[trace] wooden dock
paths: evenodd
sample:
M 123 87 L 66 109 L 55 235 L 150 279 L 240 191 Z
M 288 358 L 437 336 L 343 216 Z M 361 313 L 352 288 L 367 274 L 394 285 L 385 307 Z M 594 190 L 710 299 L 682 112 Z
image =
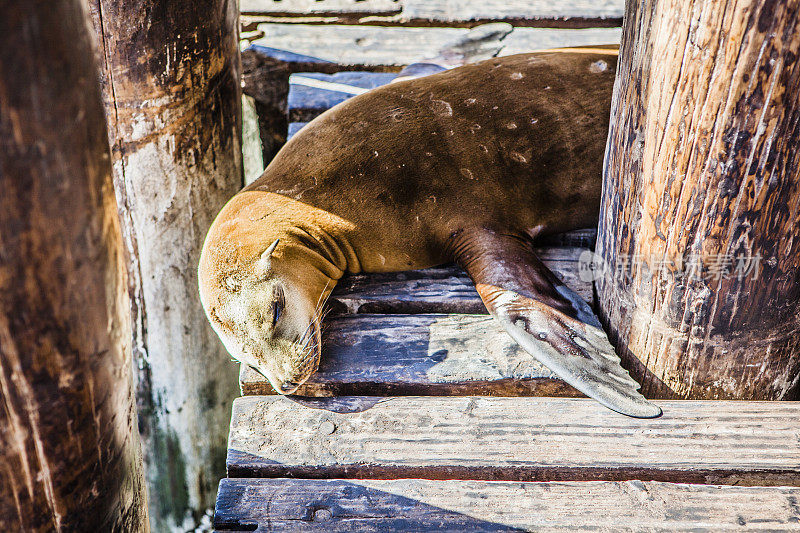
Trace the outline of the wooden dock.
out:
M 225 478 L 220 484 L 215 519 L 216 531 L 525 531 L 800 530 L 800 404 L 786 402 L 660 401 L 665 415 L 655 420 L 630 419 L 586 399 L 527 354 L 488 316 L 468 277 L 454 264 L 419 271 L 344 278 L 330 298 L 321 369 L 292 397 L 277 396 L 263 376 L 244 366 L 240 376 L 243 397 L 234 401 Z M 396 70 L 477 23 L 503 19 L 517 25 L 503 54 L 557 46 L 617 42 L 622 2 L 477 2 L 459 10 L 447 1 L 375 0 L 353 1 L 243 0 L 244 38 L 258 48 L 249 52 L 282 62 L 271 85 L 250 82 L 251 96 L 266 103 L 268 95 L 283 94 L 286 100 L 273 106 L 288 124 L 289 137 L 322 112 L 354 94 L 293 83 L 290 75 L 358 88 L 371 88 L 388 82 Z M 594 230 L 588 229 L 541 242 L 539 257 L 571 288 L 592 304 L 593 287 L 578 276 L 580 254 L 594 247 Z

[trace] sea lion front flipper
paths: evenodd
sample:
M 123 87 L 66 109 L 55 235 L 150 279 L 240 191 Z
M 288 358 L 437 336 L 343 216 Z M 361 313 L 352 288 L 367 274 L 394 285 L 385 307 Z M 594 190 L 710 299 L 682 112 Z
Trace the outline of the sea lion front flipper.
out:
M 556 278 L 534 253 L 528 239 L 484 230 L 479 232 L 464 233 L 456 239 L 454 254 L 474 282 L 477 290 L 490 313 L 499 319 L 512 338 L 527 351 L 572 386 L 614 411 L 637 418 L 652 418 L 661 415 L 661 409 L 648 401 L 637 391 L 641 387 L 620 364 L 620 360 L 597 319 L 586 302 Z

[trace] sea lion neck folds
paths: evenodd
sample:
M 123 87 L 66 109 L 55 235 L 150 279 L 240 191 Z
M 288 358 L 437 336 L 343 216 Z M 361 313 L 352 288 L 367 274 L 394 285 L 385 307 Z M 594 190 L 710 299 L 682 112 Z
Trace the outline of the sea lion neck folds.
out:
M 264 373 L 279 393 L 291 393 L 315 370 L 320 358 L 321 309 L 328 294 L 344 272 L 381 272 L 419 269 L 455 260 L 465 266 L 487 308 L 523 348 L 573 386 L 612 409 L 636 417 L 656 417 L 661 411 L 637 393 L 638 386 L 623 368 L 592 311 L 542 264 L 530 247 L 530 237 L 595 225 L 600 204 L 601 174 L 616 61 L 613 50 L 601 47 L 589 50 L 571 49 L 504 57 L 378 88 L 334 107 L 310 123 L 280 150 L 261 178 L 234 197 L 215 219 L 203 249 L 199 270 L 201 299 L 213 326 L 234 357 Z M 281 240 L 266 262 L 258 259 L 276 239 Z M 286 308 L 275 308 L 280 292 Z

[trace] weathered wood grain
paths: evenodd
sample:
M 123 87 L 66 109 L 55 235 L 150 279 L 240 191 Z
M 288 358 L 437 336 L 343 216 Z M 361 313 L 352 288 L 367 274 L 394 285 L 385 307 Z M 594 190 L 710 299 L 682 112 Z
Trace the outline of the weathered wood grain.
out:
M 358 412 L 344 413 L 324 409 L 324 404 L 310 409 L 286 397 L 254 396 L 238 398 L 234 403 L 228 454 L 228 477 L 308 477 L 466 479 L 533 481 L 625 480 L 634 479 L 712 484 L 760 485 L 800 485 L 800 403 L 785 402 L 659 401 L 665 413 L 661 418 L 649 420 L 635 419 L 616 414 L 587 399 L 541 398 L 426 397 L 374 398 L 375 404 Z
M 46 2 L 2 2 L 0 15 L 0 530 L 12 532 L 91 531 L 148 531 L 145 486 L 134 399 L 130 342 L 130 317 L 124 266 L 124 253 L 112 182 L 109 148 L 93 46 L 83 0 L 54 0 Z
M 250 44 L 292 53 L 298 60 L 302 60 L 304 70 L 322 72 L 311 60 L 334 63 L 340 71 L 343 67 L 370 70 L 388 66 L 398 68 L 433 55 L 447 44 L 467 32 L 465 28 L 426 28 L 359 26 L 325 26 L 302 24 L 271 24 L 266 23 L 256 25 L 264 36 L 253 40 Z M 517 28 L 503 40 L 504 47 L 500 55 L 507 55 L 557 47 L 585 45 L 610 44 L 619 42 L 621 33 L 619 28 L 565 29 L 531 28 Z
M 621 26 L 625 2 L 618 0 L 564 0 L 556 2 L 545 0 L 486 0 L 469 2 L 449 0 L 403 0 L 403 8 L 400 18 L 408 23 L 454 26 L 500 21 L 512 23 L 516 26 L 537 26 L 564 27 L 612 25 Z
M 386 15 L 400 13 L 403 5 L 399 0 L 241 0 L 240 7 L 241 12 L 246 14 L 255 13 L 289 17 L 304 16 L 340 16 L 355 15 L 359 16 L 372 15 Z
M 221 480 L 215 513 L 215 527 L 220 531 L 278 531 L 379 532 L 440 531 L 459 532 L 542 531 L 693 531 L 697 532 L 750 531 L 800 531 L 800 487 L 743 487 L 634 481 L 616 482 L 534 482 L 448 481 L 411 479 L 397 480 L 339 480 L 255 479 L 230 478 Z
M 209 324 L 198 297 L 197 266 L 206 231 L 224 203 L 243 186 L 238 2 L 226 0 L 149 0 L 143 1 L 89 0 L 98 44 L 116 192 L 128 254 L 130 281 L 129 292 L 133 300 L 134 350 L 137 371 L 140 424 L 144 438 L 153 526 L 156 531 L 186 530 L 213 505 L 216 478 L 222 474 L 229 403 L 238 394 L 237 377 L 227 353 Z
M 296 393 L 301 396 L 322 397 L 350 395 L 521 395 L 580 396 L 577 391 L 562 381 L 514 342 L 494 319 L 487 315 L 367 315 L 362 314 L 330 318 L 325 328 L 322 361 L 319 369 Z M 266 378 L 250 368 L 243 365 L 240 377 L 242 394 L 275 394 Z
M 580 395 L 521 349 L 494 320 L 490 318 L 471 281 L 459 267 L 450 265 L 441 267 L 409 272 L 346 276 L 337 286 L 327 303 L 331 313 L 327 319 L 324 334 L 323 360 L 319 369 L 297 392 L 302 396 L 447 394 L 472 395 Z M 588 301 L 592 301 L 592 286 L 578 278 L 578 257 L 586 249 L 574 247 L 544 247 L 537 250 L 543 261 L 564 282 Z M 243 394 L 274 394 L 273 388 L 261 374 L 246 366 L 241 368 L 240 385 Z M 550 237 L 551 241 L 586 242 L 594 234 L 591 229 Z M 365 313 L 383 313 L 388 315 L 362 315 Z M 421 313 L 439 313 L 439 315 L 414 315 Z
M 329 301 L 332 309 L 337 312 L 366 313 L 486 313 L 485 308 L 466 273 L 457 265 L 446 265 L 441 267 L 396 273 L 350 275 L 340 280 L 333 292 Z M 576 247 L 539 247 L 537 253 L 547 267 L 563 282 L 589 303 L 593 302 L 592 284 L 581 279 L 579 272 L 579 257 L 588 249 Z
M 800 392 L 800 126 L 800 1 L 741 1 L 731 5 L 690 0 L 651 0 L 629 3 L 614 98 L 604 178 L 599 250 L 608 267 L 597 283 L 601 309 L 613 341 L 643 383 L 645 393 L 690 398 L 797 399 Z
M 242 0 L 241 9 L 252 20 L 328 24 L 360 24 L 381 25 L 465 27 L 490 22 L 503 21 L 519 26 L 576 28 L 580 27 L 621 26 L 624 7 L 622 0 L 603 0 L 596 2 L 585 0 L 564 0 L 557 2 L 549 2 L 545 0 L 487 0 L 482 2 L 443 0 L 366 0 L 357 2 L 349 0 Z
M 332 74 L 312 73 L 299 73 L 289 78 L 290 87 L 288 97 L 289 122 L 308 122 L 326 110 L 352 97 L 354 93 L 347 93 L 339 91 L 313 87 L 292 82 L 297 76 L 364 89 L 371 89 L 388 83 L 395 78 L 396 74 L 369 72 L 350 71 Z

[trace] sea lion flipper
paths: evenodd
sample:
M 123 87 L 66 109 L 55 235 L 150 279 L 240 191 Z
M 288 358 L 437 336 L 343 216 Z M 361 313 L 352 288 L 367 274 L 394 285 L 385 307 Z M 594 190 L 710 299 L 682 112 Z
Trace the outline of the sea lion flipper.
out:
M 586 302 L 561 282 L 537 257 L 526 240 L 508 235 L 485 231 L 463 238 L 464 242 L 455 246 L 457 259 L 467 270 L 488 310 L 500 321 L 511 336 L 527 351 L 568 383 L 612 410 L 634 417 L 651 418 L 661 415 L 661 409 L 648 401 L 637 391 L 641 387 L 620 364 L 620 360 L 597 319 Z

